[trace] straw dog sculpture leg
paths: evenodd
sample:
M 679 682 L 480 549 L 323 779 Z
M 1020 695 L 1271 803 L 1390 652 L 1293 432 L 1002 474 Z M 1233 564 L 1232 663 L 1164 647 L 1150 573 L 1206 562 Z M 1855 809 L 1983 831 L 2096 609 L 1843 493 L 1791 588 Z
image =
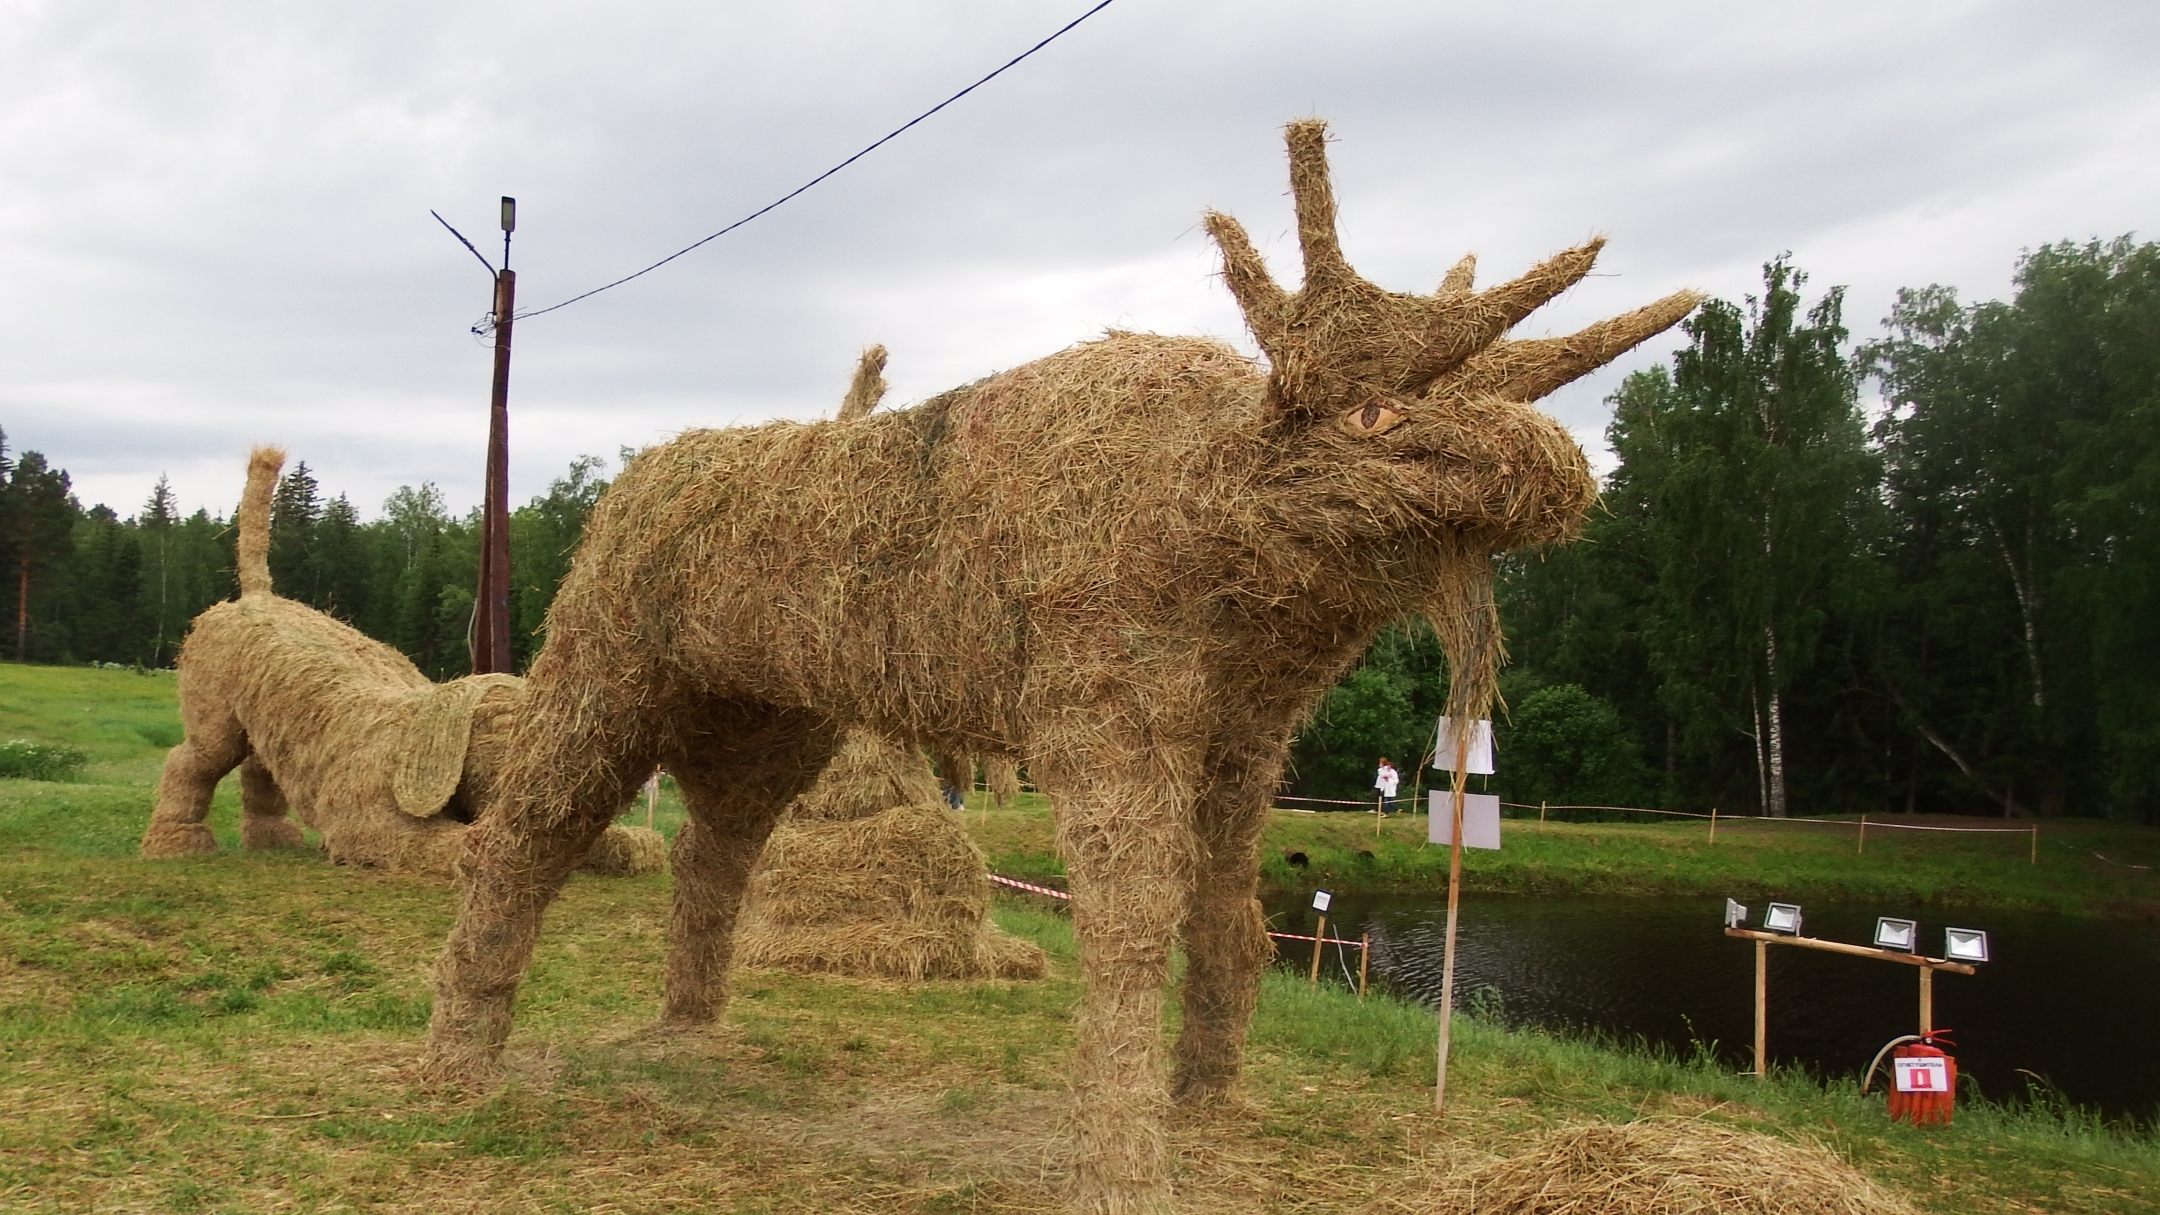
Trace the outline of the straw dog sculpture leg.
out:
M 1563 338 L 1510 340 L 1508 329 L 1591 270 L 1599 244 L 1564 251 L 1515 280 L 1477 292 L 1467 258 L 1432 295 L 1387 293 L 1341 258 L 1320 122 L 1288 128 L 1304 283 L 1294 294 L 1277 285 L 1235 220 L 1206 217 L 1266 367 L 1211 340 L 1115 333 L 900 410 L 874 411 L 882 352 L 873 352 L 835 422 L 690 432 L 639 454 L 597 505 L 551 616 L 503 805 L 484 814 L 463 908 L 439 963 L 429 1066 L 440 1076 L 491 1069 L 507 1035 L 513 991 L 568 856 L 654 758 L 692 774 L 694 835 L 680 852 L 666 1019 L 693 1024 L 717 1014 L 741 881 L 779 810 L 827 762 L 836 728 L 863 728 L 941 754 L 1024 757 L 1055 805 L 1087 985 L 1074 1068 L 1075 1204 L 1092 1212 L 1158 1212 L 1169 1205 L 1159 991 L 1180 926 L 1192 955 L 1176 1076 L 1182 1098 L 1211 1101 L 1232 1087 L 1262 950 L 1254 904 L 1255 834 L 1294 723 L 1389 622 L 1425 613 L 1451 659 L 1450 711 L 1480 716 L 1491 698 L 1499 641 L 1489 590 L 1493 552 L 1571 539 L 1596 492 L 1585 458 L 1563 428 L 1529 404 L 1681 319 L 1700 298 L 1687 292 Z

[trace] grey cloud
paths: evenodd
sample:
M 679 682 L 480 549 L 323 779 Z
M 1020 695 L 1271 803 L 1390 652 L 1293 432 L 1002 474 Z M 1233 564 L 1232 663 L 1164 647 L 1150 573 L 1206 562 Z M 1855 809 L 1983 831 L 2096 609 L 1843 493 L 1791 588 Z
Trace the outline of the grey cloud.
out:
M 1595 231 L 1612 237 L 1604 269 L 1531 324 L 1561 330 L 1686 284 L 1737 297 L 1767 257 L 1790 248 L 1818 286 L 1850 283 L 1854 330 L 1868 332 L 1898 286 L 1950 281 L 1974 297 L 2003 293 L 2018 248 L 2146 226 L 2160 113 L 2152 6 L 2127 3 L 1753 6 L 1705 3 L 1464 5 L 1121 0 L 1055 47 L 785 209 L 643 280 L 518 329 L 514 489 L 534 493 L 574 455 L 652 442 L 679 428 L 828 412 L 862 343 L 890 342 L 897 397 L 913 399 L 1118 325 L 1243 337 L 1194 222 L 1203 206 L 1237 213 L 1294 278 L 1277 125 L 1310 112 L 1333 120 L 1347 247 L 1360 268 L 1390 287 L 1427 289 L 1464 248 L 1495 276 Z M 700 5 L 139 3 L 22 7 L 0 17 L 0 372 L 0 427 L 75 471 L 86 496 L 130 510 L 166 470 L 186 503 L 225 507 L 248 442 L 276 438 L 370 509 L 397 484 L 435 480 L 460 507 L 477 497 L 487 355 L 465 331 L 488 302 L 483 272 L 426 217 L 435 206 L 490 248 L 494 196 L 518 194 L 521 302 L 547 304 L 630 270 L 771 199 L 1071 17 L 1081 4 L 948 0 L 921 4 Z M 1623 366 L 1566 390 L 1551 407 L 1592 438 Z

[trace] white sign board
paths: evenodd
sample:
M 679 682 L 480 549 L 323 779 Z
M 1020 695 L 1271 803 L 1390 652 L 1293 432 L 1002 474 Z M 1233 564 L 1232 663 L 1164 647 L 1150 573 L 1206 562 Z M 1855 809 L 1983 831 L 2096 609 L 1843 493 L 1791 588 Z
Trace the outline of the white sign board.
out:
M 1466 772 L 1473 775 L 1489 775 L 1494 774 L 1492 722 L 1486 718 L 1470 722 Z M 1438 722 L 1432 768 L 1453 772 L 1458 748 L 1454 719 L 1443 715 Z
M 1464 797 L 1463 814 L 1464 827 L 1463 844 L 1468 848 L 1500 849 L 1501 845 L 1500 824 L 1500 804 L 1498 795 L 1466 793 Z M 1428 842 L 1440 844 L 1453 844 L 1453 791 L 1429 790 L 1430 806 L 1428 825 Z
M 1332 896 L 1330 892 L 1324 891 L 1316 891 L 1313 896 L 1312 906 L 1315 911 L 1324 914 L 1330 909 Z
M 1896 1089 L 1901 1092 L 1941 1093 L 1947 1091 L 1947 1077 L 1946 1060 L 1940 1057 L 1894 1058 Z

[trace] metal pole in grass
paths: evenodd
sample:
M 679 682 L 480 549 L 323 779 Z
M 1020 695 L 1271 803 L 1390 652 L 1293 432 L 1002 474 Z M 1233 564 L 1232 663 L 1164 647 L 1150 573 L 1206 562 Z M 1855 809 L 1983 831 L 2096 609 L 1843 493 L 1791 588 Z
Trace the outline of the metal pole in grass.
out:
M 1437 1048 L 1435 1112 L 1444 1111 L 1445 1093 L 1450 1046 L 1454 971 L 1456 955 L 1466 773 L 1471 722 L 1459 716 L 1455 721 L 1457 743 L 1452 785 L 1452 821 L 1448 897 L 1444 950 L 1443 974 Z

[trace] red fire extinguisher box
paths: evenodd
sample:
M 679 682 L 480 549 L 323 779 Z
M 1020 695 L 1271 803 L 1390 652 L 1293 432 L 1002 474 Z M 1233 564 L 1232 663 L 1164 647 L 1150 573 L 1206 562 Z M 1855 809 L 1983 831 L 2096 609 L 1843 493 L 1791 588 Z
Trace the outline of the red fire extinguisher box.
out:
M 1893 1120 L 1903 1119 L 1916 1125 L 1947 1124 L 1952 1121 L 1956 1080 L 1955 1059 L 1934 1044 L 1934 1035 L 1919 1041 L 1900 1045 L 1892 1052 L 1893 1082 L 1888 1097 L 1888 1113 Z

